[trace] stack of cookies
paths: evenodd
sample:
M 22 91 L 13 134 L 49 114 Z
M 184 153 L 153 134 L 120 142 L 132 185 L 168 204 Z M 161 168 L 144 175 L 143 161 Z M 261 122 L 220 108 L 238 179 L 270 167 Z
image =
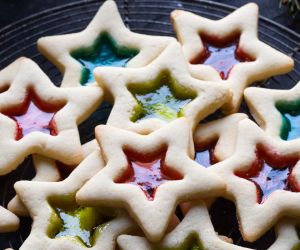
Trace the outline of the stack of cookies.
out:
M 300 83 L 290 90 L 274 90 L 248 86 L 276 75 L 287 73 L 293 69 L 293 60 L 258 39 L 258 7 L 251 2 L 221 20 L 213 21 L 183 10 L 174 10 L 170 16 L 177 38 L 135 34 L 125 27 L 114 1 L 108 0 L 101 7 L 86 29 L 78 33 L 40 38 L 37 43 L 39 51 L 59 69 L 63 76 L 60 87 L 56 87 L 36 63 L 27 58 L 19 58 L 0 72 L 0 175 L 6 175 L 18 167 L 31 154 L 37 176 L 31 181 L 20 181 L 15 184 L 16 197 L 8 203 L 8 209 L 0 206 L 0 233 L 16 231 L 19 226 L 18 216 L 30 216 L 33 221 L 30 234 L 20 249 L 25 250 L 66 249 L 136 250 L 233 250 L 251 249 L 236 245 L 228 235 L 222 236 L 215 232 L 208 210 L 219 196 L 235 203 L 240 231 L 244 241 L 255 242 L 272 228 L 276 228 L 276 239 L 268 250 L 283 250 L 300 249 L 299 233 L 300 213 Z M 111 103 L 112 109 L 106 124 L 94 127 L 95 139 L 82 146 L 77 126 L 92 115 L 104 101 Z M 252 115 L 251 120 L 245 113 L 237 113 L 244 98 Z M 216 111 L 220 114 L 218 119 L 205 119 Z

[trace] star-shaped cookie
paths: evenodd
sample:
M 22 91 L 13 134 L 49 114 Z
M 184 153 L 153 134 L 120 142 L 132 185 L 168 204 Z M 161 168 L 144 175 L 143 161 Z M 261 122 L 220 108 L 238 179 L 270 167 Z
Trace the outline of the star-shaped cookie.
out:
M 299 183 L 300 179 L 300 145 L 294 141 L 284 142 L 268 135 L 253 122 L 245 118 L 239 125 L 238 136 L 235 154 L 226 160 L 212 166 L 209 168 L 221 176 L 226 181 L 227 187 L 227 192 L 226 197 L 234 201 L 236 204 L 240 227 L 243 238 L 248 241 L 254 241 L 260 237 L 278 221 L 283 217 L 295 217 L 300 216 L 300 187 Z
M 77 202 L 82 205 L 95 206 L 100 205 L 121 207 L 126 208 L 142 229 L 150 241 L 159 241 L 165 232 L 171 217 L 175 210 L 177 204 L 197 198 L 211 197 L 223 193 L 225 185 L 222 180 L 212 173 L 208 169 L 200 168 L 196 162 L 192 160 L 194 153 L 190 125 L 186 118 L 181 118 L 148 135 L 141 135 L 113 127 L 102 125 L 96 127 L 96 137 L 102 149 L 106 166 L 82 187 L 76 196 Z
M 201 166 L 208 167 L 218 162 L 226 159 L 234 153 L 236 144 L 238 125 L 240 121 L 247 118 L 247 115 L 242 113 L 237 113 L 210 122 L 204 123 L 199 124 L 196 129 L 194 133 L 194 142 L 196 151 L 195 155 L 195 159 Z
M 108 125 L 114 126 L 144 134 L 150 133 L 171 121 L 183 116 L 189 119 L 193 129 L 197 126 L 199 121 L 215 111 L 231 98 L 231 95 L 227 88 L 213 82 L 203 81 L 192 78 L 188 70 L 187 65 L 183 57 L 180 44 L 175 42 L 166 48 L 162 54 L 150 64 L 145 67 L 136 69 L 130 68 L 116 68 L 110 67 L 96 68 L 94 72 L 96 81 L 111 95 L 114 105 L 107 122 Z
M 83 31 L 76 33 L 45 37 L 38 39 L 38 47 L 39 51 L 55 64 L 63 74 L 63 80 L 61 86 L 77 86 L 88 85 L 94 82 L 93 73 L 93 69 L 98 66 L 135 67 L 141 67 L 146 65 L 156 58 L 167 46 L 171 42 L 176 40 L 170 37 L 165 37 L 145 35 L 132 32 L 126 28 L 118 11 L 118 9 L 114 1 L 108 0 L 101 7 L 91 22 Z
M 273 76 L 286 73 L 292 70 L 294 64 L 292 59 L 258 39 L 258 6 L 252 2 L 243 6 L 224 18 L 216 21 L 205 18 L 186 11 L 176 10 L 172 12 L 171 18 L 177 37 L 181 44 L 186 59 L 189 63 L 189 67 L 193 76 L 199 79 L 215 81 L 230 88 L 233 94 L 233 98 L 227 102 L 223 109 L 227 113 L 237 112 L 241 104 L 244 89 L 255 82 L 266 79 Z
M 0 72 L 0 137 L 0 148 L 1 152 L 0 159 L 0 174 L 3 175 L 8 173 L 13 170 L 30 154 L 38 154 L 46 156 L 62 162 L 69 165 L 77 165 L 83 158 L 83 154 L 78 131 L 77 125 L 88 117 L 95 108 L 99 99 L 103 93 L 101 88 L 59 88 L 55 86 L 34 62 L 26 58 L 20 58 Z
M 21 181 L 15 184 L 15 188 L 17 193 L 27 208 L 33 220 L 32 228 L 30 234 L 21 247 L 20 250 L 31 249 L 44 250 L 69 249 L 78 250 L 87 248 L 111 250 L 115 249 L 116 241 L 117 236 L 124 233 L 129 233 L 137 227 L 130 218 L 121 210 L 96 207 L 85 207 L 77 205 L 75 198 L 75 194 L 80 187 L 90 178 L 103 168 L 103 161 L 99 149 L 89 155 L 71 174 L 68 178 L 61 182 L 35 182 Z
M 151 250 L 155 249 L 159 250 L 168 249 L 191 249 L 196 250 L 200 249 L 219 250 L 245 250 L 249 248 L 241 247 L 234 245 L 222 240 L 215 231 L 211 222 L 209 214 L 206 207 L 204 203 L 200 202 L 198 204 L 192 207 L 178 226 L 172 231 L 166 235 L 161 242 L 157 243 L 150 243 L 146 238 L 139 236 L 122 235 L 117 238 L 118 244 L 122 250 L 130 250 L 134 249 L 145 250 Z
M 258 124 L 269 134 L 276 137 L 287 141 L 291 140 L 300 139 L 300 82 L 290 90 L 278 90 L 272 89 L 254 88 L 256 87 L 249 88 L 244 92 L 245 99 L 252 115 L 255 119 Z

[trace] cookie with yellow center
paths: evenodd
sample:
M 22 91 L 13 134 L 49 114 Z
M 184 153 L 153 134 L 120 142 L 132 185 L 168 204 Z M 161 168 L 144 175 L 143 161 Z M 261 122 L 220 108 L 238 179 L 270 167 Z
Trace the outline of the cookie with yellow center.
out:
M 75 249 L 79 250 L 88 248 L 93 249 L 104 249 L 111 250 L 115 249 L 117 236 L 124 233 L 130 233 L 136 229 L 135 223 L 121 210 L 109 208 L 80 206 L 76 203 L 75 196 L 76 192 L 94 175 L 102 169 L 104 165 L 100 150 L 96 150 L 87 157 L 71 174 L 68 178 L 60 182 L 35 182 L 21 181 L 15 184 L 16 191 L 22 201 L 28 210 L 33 222 L 31 232 L 29 236 L 20 248 L 21 250 L 28 249 Z
M 191 124 L 193 131 L 198 124 L 199 121 L 215 111 L 231 98 L 231 94 L 227 88 L 216 83 L 212 82 L 197 80 L 191 76 L 181 50 L 179 43 L 174 42 L 165 49 L 163 53 L 148 65 L 142 68 L 135 69 L 131 68 L 119 68 L 107 67 L 103 68 L 99 67 L 95 69 L 94 74 L 97 82 L 111 97 L 113 103 L 113 107 L 107 122 L 108 125 L 113 126 L 143 134 L 147 134 L 159 128 L 180 117 L 186 117 Z

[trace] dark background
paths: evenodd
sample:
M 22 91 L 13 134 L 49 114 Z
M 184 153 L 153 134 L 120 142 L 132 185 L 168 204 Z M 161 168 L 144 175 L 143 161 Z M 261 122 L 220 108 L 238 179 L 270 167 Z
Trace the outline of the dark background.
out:
M 76 2 L 76 0 L 0 0 L 0 28 L 33 14 L 37 13 L 41 11 L 56 7 L 60 5 Z M 285 26 L 290 28 L 300 34 L 300 19 L 299 15 L 294 19 L 289 15 L 287 11 L 287 7 L 279 8 L 279 0 L 256 0 L 252 1 L 244 0 L 220 0 L 215 2 L 223 3 L 236 6 L 238 7 L 250 2 L 256 2 L 260 7 L 260 14 L 275 21 L 280 23 Z M 138 1 L 139 0 L 132 0 L 131 2 Z

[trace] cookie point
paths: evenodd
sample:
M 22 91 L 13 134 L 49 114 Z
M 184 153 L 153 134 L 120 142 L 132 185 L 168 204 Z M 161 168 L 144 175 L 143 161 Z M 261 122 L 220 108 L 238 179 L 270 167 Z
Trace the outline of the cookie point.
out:
M 183 13 L 183 11 L 181 10 L 175 10 L 171 12 L 171 18 L 177 19 L 176 18 Z

